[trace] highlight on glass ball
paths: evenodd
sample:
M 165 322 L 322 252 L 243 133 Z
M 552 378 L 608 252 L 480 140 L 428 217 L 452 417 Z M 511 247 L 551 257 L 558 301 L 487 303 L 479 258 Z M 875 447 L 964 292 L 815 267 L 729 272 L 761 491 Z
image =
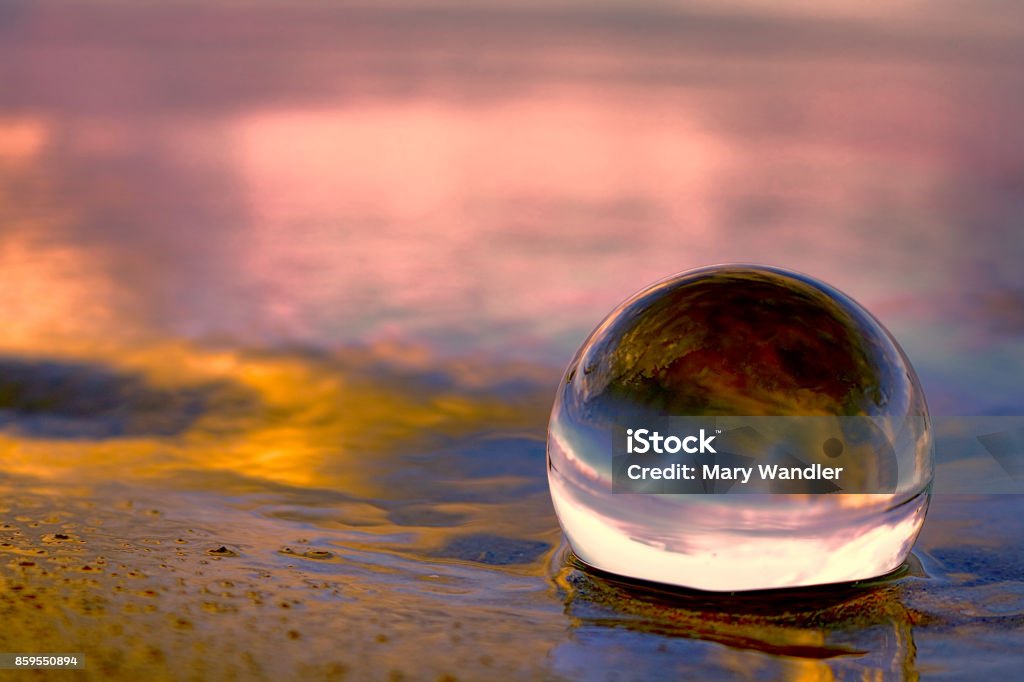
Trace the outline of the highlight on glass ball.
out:
M 634 295 L 609 314 L 577 351 L 556 394 L 548 431 L 548 479 L 556 514 L 575 556 L 592 567 L 624 576 L 701 590 L 741 591 L 842 583 L 882 576 L 902 566 L 925 520 L 932 478 L 932 437 L 925 396 L 910 362 L 894 338 L 869 312 L 843 293 L 807 275 L 768 266 L 720 265 L 685 272 L 657 283 Z

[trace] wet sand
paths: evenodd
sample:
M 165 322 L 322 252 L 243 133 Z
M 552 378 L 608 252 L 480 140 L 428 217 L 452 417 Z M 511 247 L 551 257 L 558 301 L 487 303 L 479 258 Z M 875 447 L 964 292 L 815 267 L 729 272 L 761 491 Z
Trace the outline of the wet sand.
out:
M 271 679 L 299 674 L 328 679 L 632 678 L 667 675 L 736 678 L 832 679 L 961 677 L 966 665 L 986 676 L 1012 676 L 1024 620 L 1019 496 L 937 497 L 911 563 L 894 576 L 860 585 L 728 597 L 638 584 L 583 569 L 563 545 L 547 494 L 543 460 L 547 382 L 521 383 L 510 392 L 499 375 L 480 383 L 469 367 L 447 368 L 448 386 L 366 355 L 354 362 L 297 355 L 205 351 L 180 345 L 138 354 L 130 374 L 139 382 L 158 382 L 164 398 L 215 385 L 221 387 L 189 424 L 172 434 L 148 433 L 129 402 L 83 416 L 70 415 L 84 366 L 119 372 L 110 362 L 50 362 L 44 380 L 61 387 L 48 405 L 35 411 L 28 435 L 9 425 L 0 442 L 4 460 L 0 554 L 0 609 L 5 621 L 0 648 L 6 651 L 61 651 L 86 653 L 85 677 Z M 175 357 L 193 376 L 172 380 L 147 376 L 144 359 Z M 71 422 L 119 422 L 129 435 L 100 437 L 75 434 Z M 20 389 L 27 392 L 38 378 L 26 371 Z M 317 376 L 316 401 L 310 400 L 309 376 Z M 390 405 L 386 424 L 372 414 Z

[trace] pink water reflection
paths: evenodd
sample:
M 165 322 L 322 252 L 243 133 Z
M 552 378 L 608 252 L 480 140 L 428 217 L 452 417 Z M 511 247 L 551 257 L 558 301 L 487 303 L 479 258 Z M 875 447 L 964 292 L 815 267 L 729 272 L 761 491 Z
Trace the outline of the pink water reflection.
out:
M 877 19 L 860 12 L 815 16 L 789 8 L 771 15 L 747 5 L 682 13 L 660 7 L 608 10 L 521 8 L 479 10 L 278 8 L 87 9 L 20 5 L 0 38 L 0 76 L 13 86 L 0 93 L 1 264 L 4 345 L 36 344 L 59 335 L 229 338 L 246 345 L 298 342 L 329 347 L 383 342 L 424 346 L 433 352 L 521 358 L 559 364 L 610 307 L 654 278 L 721 260 L 775 263 L 815 274 L 860 299 L 896 332 L 942 405 L 975 391 L 978 406 L 1012 403 L 1022 347 L 1012 322 L 1020 317 L 1021 184 L 1024 52 L 1012 23 L 960 17 L 951 8 L 925 16 L 908 3 Z M 957 323 L 975 300 L 996 301 L 971 328 Z M 990 367 L 951 370 L 980 348 L 993 360 Z

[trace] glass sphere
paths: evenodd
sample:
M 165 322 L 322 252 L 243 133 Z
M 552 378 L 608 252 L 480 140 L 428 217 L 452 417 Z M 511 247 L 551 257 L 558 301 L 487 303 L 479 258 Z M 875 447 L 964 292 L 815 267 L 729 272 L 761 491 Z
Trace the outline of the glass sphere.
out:
M 909 360 L 883 325 L 847 295 L 806 275 L 768 266 L 720 265 L 689 271 L 656 283 L 619 305 L 589 336 L 570 363 L 557 392 L 548 429 L 548 478 L 555 511 L 569 543 L 580 560 L 599 569 L 630 577 L 703 590 L 730 591 L 781 588 L 853 581 L 887 574 L 903 564 L 925 520 L 933 471 L 931 431 L 924 394 Z M 754 491 L 749 494 L 718 494 L 613 492 L 613 441 L 617 429 L 668 417 L 805 417 L 839 420 L 854 417 L 870 420 L 886 438 L 865 440 L 857 448 L 829 433 L 813 433 L 822 461 L 843 462 L 852 475 L 874 482 L 857 489 L 822 493 Z

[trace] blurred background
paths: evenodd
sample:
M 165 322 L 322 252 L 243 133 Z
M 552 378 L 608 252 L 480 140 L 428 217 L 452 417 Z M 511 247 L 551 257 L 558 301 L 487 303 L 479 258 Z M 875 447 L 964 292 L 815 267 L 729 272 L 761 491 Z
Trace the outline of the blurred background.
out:
M 16 627 L 0 637 L 0 651 L 87 651 L 92 676 L 220 674 L 438 678 L 693 675 L 726 679 L 964 677 L 961 659 L 994 675 L 1010 669 L 1024 607 L 1016 498 L 933 508 L 912 577 L 863 593 L 813 597 L 796 617 L 761 604 L 715 620 L 725 606 L 642 594 L 580 571 L 565 554 L 545 490 L 543 440 L 552 391 L 576 347 L 611 308 L 640 287 L 690 267 L 732 261 L 768 263 L 807 272 L 850 294 L 878 316 L 908 351 L 937 415 L 998 415 L 1024 412 L 1024 5 L 1006 1 L 782 2 L 340 2 L 90 3 L 41 1 L 0 5 L 0 522 L 0 604 Z

